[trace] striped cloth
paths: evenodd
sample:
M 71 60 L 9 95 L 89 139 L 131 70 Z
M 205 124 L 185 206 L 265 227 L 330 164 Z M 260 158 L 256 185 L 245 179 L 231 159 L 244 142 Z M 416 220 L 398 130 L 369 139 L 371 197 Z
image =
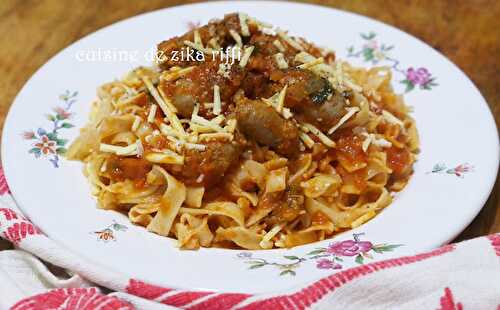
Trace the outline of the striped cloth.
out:
M 47 237 L 34 225 L 22 215 L 12 199 L 0 167 L 0 236 L 14 244 L 18 249 L 0 252 L 0 309 L 24 310 L 47 309 L 103 309 L 144 309 L 148 310 L 173 309 L 301 309 L 439 309 L 445 310 L 458 309 L 500 309 L 500 234 L 495 234 L 456 244 L 449 245 L 424 253 L 376 262 L 341 271 L 301 287 L 257 295 L 237 293 L 223 293 L 181 290 L 157 286 L 90 264 L 61 247 Z M 68 279 L 57 278 L 42 261 L 64 269 L 71 275 Z M 113 292 L 104 295 L 104 290 Z

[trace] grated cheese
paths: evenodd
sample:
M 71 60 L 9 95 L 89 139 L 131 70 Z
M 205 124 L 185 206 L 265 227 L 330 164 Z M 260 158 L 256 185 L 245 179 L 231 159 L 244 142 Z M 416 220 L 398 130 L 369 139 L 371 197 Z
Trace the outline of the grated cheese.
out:
M 373 139 L 372 143 L 377 146 L 384 148 L 387 148 L 392 146 L 392 143 L 383 138 L 378 138 L 380 139 Z
M 137 155 L 139 157 L 143 157 L 144 155 L 144 148 L 141 140 L 139 138 L 137 141 L 136 139 L 136 143 Z
M 276 53 L 278 54 L 273 55 L 274 59 L 275 60 L 277 64 L 279 69 L 284 69 L 288 68 L 288 64 L 284 57 L 285 56 L 281 53 Z
M 361 134 L 366 137 L 364 141 L 363 140 L 362 148 L 365 153 L 366 153 L 371 143 L 372 144 L 376 146 L 384 148 L 393 146 L 392 145 L 392 143 L 383 138 L 377 138 L 375 134 L 363 132 Z
M 284 226 L 283 224 L 281 224 L 276 225 L 263 236 L 262 240 L 259 244 L 262 248 L 267 249 L 268 249 L 272 248 L 273 244 L 274 243 L 270 240 L 273 238 L 279 233 Z
M 358 107 L 354 107 L 350 108 L 346 108 L 347 112 L 339 121 L 339 122 L 328 131 L 328 134 L 332 134 L 334 132 L 341 126 L 350 118 L 357 112 L 360 110 Z
M 241 58 L 240 63 L 239 61 L 239 66 L 243 68 L 245 67 L 254 49 L 254 46 L 250 46 L 250 47 L 245 48 L 243 55 Z
M 241 37 L 235 30 L 231 29 L 230 28 L 229 32 L 232 37 L 235 41 L 237 45 L 237 46 L 242 47 L 243 45 L 242 39 Z
M 299 65 L 298 68 L 303 69 L 308 69 L 313 67 L 319 64 L 325 63 L 324 62 L 324 58 L 322 57 L 318 58 L 316 58 L 313 60 L 309 62 Z
M 318 137 L 321 142 L 327 146 L 331 148 L 334 148 L 335 146 L 335 142 L 333 141 L 327 136 L 317 128 L 313 125 L 308 123 L 303 123 L 302 125 L 306 128 L 313 134 Z
M 147 120 L 149 123 L 153 123 L 156 115 L 157 109 L 157 105 L 153 105 L 155 104 L 151 105 L 147 119 Z
M 174 143 L 176 148 L 176 149 L 180 150 L 181 148 L 192 149 L 196 150 L 203 151 L 206 149 L 206 145 L 194 143 L 191 143 L 180 140 L 178 140 L 171 136 L 168 136 L 167 139 Z
M 177 110 L 175 107 L 168 99 L 164 101 L 147 76 L 141 76 L 147 88 L 158 104 L 172 125 L 179 133 L 184 135 L 186 134 L 183 127 L 176 114 Z
M 287 86 L 286 84 L 285 86 L 280 92 L 275 94 L 269 98 L 261 98 L 262 101 L 267 104 L 267 105 L 272 107 L 286 119 L 290 119 L 293 115 L 289 109 L 285 107 L 284 106 L 284 102 L 286 94 Z
M 191 120 L 193 123 L 197 123 L 199 125 L 209 128 L 213 131 L 218 132 L 225 132 L 225 130 L 223 128 L 216 124 L 204 118 L 197 115 L 193 115 Z
M 252 17 L 248 17 L 248 21 L 249 19 L 252 23 L 256 24 L 261 31 L 267 28 L 273 28 L 273 26 L 272 24 L 260 21 Z
M 225 116 L 223 115 L 218 115 L 218 116 L 210 120 L 210 122 L 215 123 L 213 124 L 221 125 L 221 123 L 225 120 Z
M 383 115 L 384 119 L 390 123 L 396 124 L 399 125 L 404 128 L 404 123 L 398 118 L 391 113 L 386 110 L 383 110 L 382 113 L 382 117 Z
M 213 112 L 215 115 L 219 115 L 222 111 L 222 106 L 220 96 L 220 89 L 218 85 L 214 85 L 213 92 L 214 92 L 213 97 L 214 95 L 214 102 Z
M 312 148 L 314 144 L 314 140 L 311 139 L 310 136 L 305 133 L 301 131 L 300 133 L 299 131 L 299 136 L 300 138 L 308 148 Z
M 173 136 L 181 138 L 183 138 L 186 136 L 178 135 L 180 134 L 176 131 L 170 126 L 162 123 L 159 127 L 161 133 L 166 136 Z
M 373 135 L 371 134 L 367 134 L 365 139 L 362 144 L 362 150 L 366 153 L 370 145 L 373 140 Z
M 274 42 L 273 40 L 273 44 L 280 52 L 284 53 L 286 49 L 283 45 L 279 40 L 275 40 Z
M 201 46 L 203 46 L 203 42 L 202 41 L 199 33 L 198 30 L 195 30 L 194 33 L 194 44 Z
M 296 40 L 288 36 L 286 32 L 278 30 L 277 33 L 280 38 L 281 38 L 291 46 L 296 49 L 300 51 L 304 51 L 304 49 L 302 45 Z
M 280 92 L 278 98 L 277 107 L 277 111 L 281 113 L 284 107 L 284 102 L 286 94 L 288 84 L 287 86 L 286 84 Z
M 142 121 L 141 117 L 140 117 L 136 115 L 134 121 L 132 125 L 131 130 L 134 132 L 138 129 Z
M 100 145 L 100 150 L 101 152 L 114 153 L 117 155 L 128 156 L 137 155 L 137 144 L 135 143 L 131 144 L 127 146 L 118 146 L 102 143 Z
M 248 15 L 243 13 L 239 13 L 238 15 L 240 24 L 241 32 L 243 36 L 250 36 L 250 33 L 247 22 L 248 16 Z
M 159 77 L 163 80 L 168 81 L 174 81 L 185 75 L 190 72 L 196 67 L 194 66 L 190 66 L 192 67 L 188 67 L 180 69 L 168 71 L 166 71 Z

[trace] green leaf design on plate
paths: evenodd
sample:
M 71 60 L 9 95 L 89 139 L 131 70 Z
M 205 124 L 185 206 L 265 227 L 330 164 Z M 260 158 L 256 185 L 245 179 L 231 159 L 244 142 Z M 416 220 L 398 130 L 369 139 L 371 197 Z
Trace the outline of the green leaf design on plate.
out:
M 309 255 L 315 255 L 320 254 L 325 252 L 325 249 L 323 248 L 319 248 L 321 249 L 317 249 L 312 251 L 306 254 Z
M 249 269 L 255 269 L 260 268 L 266 265 L 265 263 L 257 263 L 259 264 L 255 264 L 249 267 Z
M 433 166 L 432 172 L 435 173 L 440 172 L 446 169 L 446 165 L 442 164 L 443 163 L 438 163 Z
M 369 48 L 364 48 L 362 52 L 363 54 L 364 59 L 365 61 L 369 61 L 373 59 L 374 58 L 373 49 Z
M 414 89 L 415 85 L 410 81 L 406 79 L 399 82 L 406 85 L 405 92 L 408 92 Z
M 30 149 L 29 152 L 29 153 L 33 153 L 37 154 L 36 153 L 40 154 L 40 152 L 41 152 L 39 148 L 35 147 L 34 147 Z
M 46 135 L 49 139 L 49 140 L 53 141 L 57 141 L 57 135 L 58 134 L 54 133 L 50 132 L 52 133 L 46 133 Z
M 288 274 L 294 276 L 296 275 L 296 272 L 292 270 L 285 270 L 281 272 L 280 275 L 281 276 Z
M 75 126 L 69 123 L 66 122 L 62 124 L 62 126 L 61 124 L 62 128 L 66 128 L 68 129 L 73 127 Z
M 360 34 L 362 38 L 366 40 L 370 40 L 372 39 L 377 35 L 372 31 L 366 34 L 360 33 L 362 34 Z
M 67 149 L 63 147 L 60 147 L 56 149 L 56 153 L 60 155 L 62 155 L 66 153 L 67 151 Z
M 60 146 L 65 146 L 68 141 L 68 139 L 66 139 L 56 138 L 55 140 L 57 145 Z
M 355 261 L 357 262 L 355 263 L 362 264 L 364 263 L 364 259 L 362 255 L 358 254 L 356 257 Z
M 375 252 L 380 253 L 393 251 L 395 249 L 403 245 L 401 244 L 388 245 L 386 244 L 380 244 L 382 245 L 377 245 L 372 248 Z
M 284 258 L 291 260 L 299 260 L 299 257 L 295 256 L 291 256 L 285 255 Z

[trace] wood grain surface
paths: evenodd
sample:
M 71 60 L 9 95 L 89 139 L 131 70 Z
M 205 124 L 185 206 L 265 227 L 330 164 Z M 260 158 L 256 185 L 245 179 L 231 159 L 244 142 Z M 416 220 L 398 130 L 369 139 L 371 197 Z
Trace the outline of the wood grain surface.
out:
M 331 0 L 329 1 L 300 1 L 328 6 L 365 15 L 395 26 L 423 40 L 445 55 L 461 68 L 475 83 L 488 102 L 498 127 L 500 123 L 500 89 L 499 85 L 500 53 L 500 1 L 490 0 L 393 1 L 375 0 L 370 1 L 346 0 Z M 15 96 L 31 75 L 51 57 L 66 46 L 86 35 L 102 27 L 131 16 L 156 9 L 198 1 L 163 1 L 159 0 L 137 1 L 110 0 L 106 1 L 90 0 L 48 0 L 44 1 L 0 0 L 0 127 L 2 127 L 8 109 Z M 499 184 L 498 177 L 495 187 L 485 206 L 476 218 L 456 240 L 459 241 L 494 232 L 500 232 Z M 0 242 L 0 249 L 8 247 Z

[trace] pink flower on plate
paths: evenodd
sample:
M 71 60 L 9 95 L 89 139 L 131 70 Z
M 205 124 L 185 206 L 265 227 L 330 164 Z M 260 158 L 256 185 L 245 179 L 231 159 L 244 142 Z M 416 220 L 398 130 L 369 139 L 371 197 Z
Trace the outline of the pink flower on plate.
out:
M 342 267 L 341 265 L 331 260 L 327 259 L 321 259 L 317 261 L 317 263 L 316 267 L 319 269 L 341 269 Z
M 367 241 L 347 240 L 346 241 L 338 242 L 331 243 L 328 247 L 326 251 L 327 253 L 339 256 L 355 256 L 361 253 L 367 252 L 371 250 L 373 246 L 371 242 Z
M 470 172 L 473 170 L 473 166 L 467 163 L 463 163 L 465 164 L 461 164 L 454 168 L 453 171 L 457 177 L 462 177 L 464 173 Z
M 68 119 L 71 115 L 72 114 L 68 112 L 64 109 L 60 107 L 58 107 L 54 108 L 54 110 L 61 119 Z
M 27 140 L 33 139 L 35 137 L 35 133 L 32 131 L 26 131 L 22 133 L 22 137 Z
M 406 76 L 407 80 L 413 83 L 411 84 L 424 86 L 425 85 L 431 81 L 431 74 L 427 69 L 422 67 L 417 69 L 415 69 L 411 67 L 407 69 Z
M 36 143 L 34 146 L 39 149 L 45 155 L 51 154 L 55 154 L 56 152 L 55 148 L 56 144 L 55 142 L 50 140 L 47 136 L 48 135 L 44 135 L 40 138 L 40 142 Z
M 378 49 L 378 45 L 377 41 L 373 40 L 371 40 L 369 41 L 363 45 L 363 48 L 368 49 L 376 50 Z

